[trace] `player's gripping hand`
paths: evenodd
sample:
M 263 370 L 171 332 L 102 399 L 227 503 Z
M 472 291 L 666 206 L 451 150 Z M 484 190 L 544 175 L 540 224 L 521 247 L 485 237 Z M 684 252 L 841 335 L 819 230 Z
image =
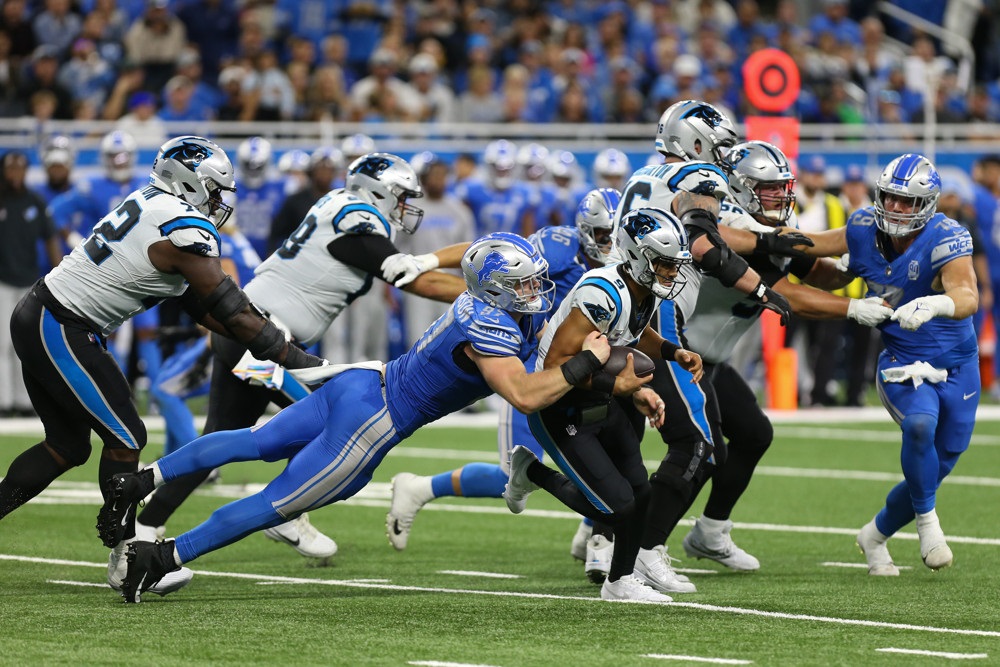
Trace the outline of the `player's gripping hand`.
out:
M 665 418 L 665 406 L 664 402 L 656 392 L 649 388 L 644 387 L 632 394 L 632 399 L 636 407 L 642 414 L 648 418 L 650 426 L 654 428 L 658 428 L 663 425 Z
M 893 309 L 880 297 L 875 296 L 864 299 L 851 299 L 848 306 L 847 317 L 865 326 L 873 327 L 881 323 L 893 315 Z
M 421 255 L 413 255 L 406 253 L 397 253 L 386 258 L 380 267 L 384 281 L 400 288 L 410 283 L 420 275 L 439 266 L 439 261 L 436 255 L 432 253 Z
M 592 352 L 602 364 L 606 363 L 611 353 L 611 347 L 606 335 L 597 331 L 593 331 L 587 335 L 582 344 L 582 350 Z
M 692 374 L 692 383 L 698 383 L 701 379 L 703 375 L 703 362 L 700 355 L 690 350 L 679 348 L 674 355 L 674 360 L 683 368 Z
M 891 316 L 892 321 L 897 321 L 904 330 L 914 331 L 933 318 L 941 316 L 950 317 L 954 315 L 955 307 L 954 301 L 945 294 L 919 297 L 897 308 Z
M 771 255 L 778 255 L 790 257 L 804 257 L 806 252 L 796 246 L 812 247 L 814 243 L 810 238 L 803 234 L 786 227 L 779 227 L 772 233 L 756 233 L 757 239 L 755 249 L 756 253 Z

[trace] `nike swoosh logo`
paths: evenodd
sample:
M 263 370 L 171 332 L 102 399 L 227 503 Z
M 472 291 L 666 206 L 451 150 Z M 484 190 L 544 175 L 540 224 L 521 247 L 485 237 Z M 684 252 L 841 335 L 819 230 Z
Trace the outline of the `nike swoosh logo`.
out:
M 395 535 L 399 535 L 403 532 L 400 528 L 398 523 L 398 519 L 393 521 L 393 531 Z
M 198 232 L 206 241 L 210 241 L 213 239 L 210 235 L 200 231 Z
M 976 391 L 972 392 L 973 393 L 963 395 L 963 400 L 967 400 L 973 396 L 976 395 L 977 392 Z
M 359 213 L 359 215 L 362 219 L 363 220 L 367 221 L 371 219 L 371 215 L 364 213 Z
M 126 526 L 127 518 L 128 518 L 128 514 L 126 511 L 126 514 L 121 521 L 121 526 L 124 527 Z

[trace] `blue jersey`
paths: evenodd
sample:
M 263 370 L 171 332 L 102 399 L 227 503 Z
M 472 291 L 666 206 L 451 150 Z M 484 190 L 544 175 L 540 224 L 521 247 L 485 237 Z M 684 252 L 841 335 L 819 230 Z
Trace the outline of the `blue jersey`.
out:
M 94 227 L 108 212 L 116 209 L 133 191 L 144 188 L 148 183 L 147 178 L 136 177 L 124 183 L 117 182 L 102 175 L 79 183 L 71 190 L 55 198 L 50 205 L 50 213 L 58 229 L 74 231 L 83 236 L 88 236 Z
M 407 353 L 387 364 L 385 375 L 386 402 L 397 432 L 406 437 L 418 428 L 443 416 L 461 409 L 493 393 L 478 369 L 462 350 L 468 343 L 480 354 L 499 357 L 510 356 L 525 362 L 537 346 L 537 336 L 544 323 L 544 314 L 524 314 L 517 323 L 510 313 L 490 306 L 466 292 L 460 295 L 447 312 L 433 324 Z
M 880 296 L 895 308 L 920 297 L 938 294 L 932 287 L 934 279 L 945 264 L 955 259 L 972 254 L 972 239 L 967 229 L 939 212 L 933 216 L 908 249 L 890 261 L 880 252 L 877 241 L 878 230 L 872 206 L 855 211 L 849 219 L 846 232 L 850 256 L 850 269 L 865 280 L 868 286 L 868 296 Z M 978 352 L 972 317 L 961 319 L 934 318 L 915 331 L 905 331 L 897 322 L 887 320 L 878 326 L 887 350 L 899 363 L 906 364 L 923 360 L 939 368 L 952 368 Z
M 475 220 L 477 237 L 499 232 L 522 234 L 522 221 L 531 206 L 532 197 L 529 189 L 522 184 L 517 183 L 505 190 L 495 189 L 480 181 L 466 181 L 455 187 L 455 194 L 467 204 L 473 212 Z
M 236 214 L 239 228 L 250 242 L 260 257 L 267 257 L 269 236 L 273 220 L 285 198 L 285 186 L 284 181 L 265 181 L 260 187 L 252 188 L 240 184 L 236 196 Z
M 548 263 L 549 278 L 555 282 L 555 290 L 552 311 L 556 310 L 568 294 L 588 269 L 581 253 L 576 228 L 567 226 L 552 226 L 543 228 L 527 239 L 533 244 Z
M 244 234 L 239 231 L 232 233 L 220 229 L 220 258 L 232 260 L 237 270 L 239 285 L 244 286 L 254 278 L 254 271 L 261 262 L 261 258 Z

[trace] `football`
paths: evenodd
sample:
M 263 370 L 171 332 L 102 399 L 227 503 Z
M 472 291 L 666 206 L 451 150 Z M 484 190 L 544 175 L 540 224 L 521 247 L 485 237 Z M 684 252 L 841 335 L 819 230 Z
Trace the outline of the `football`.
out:
M 612 346 L 609 358 L 602 368 L 603 371 L 616 376 L 625 368 L 628 354 L 632 353 L 635 375 L 638 377 L 644 377 L 653 373 L 654 369 L 654 363 L 646 354 L 636 349 L 625 346 Z

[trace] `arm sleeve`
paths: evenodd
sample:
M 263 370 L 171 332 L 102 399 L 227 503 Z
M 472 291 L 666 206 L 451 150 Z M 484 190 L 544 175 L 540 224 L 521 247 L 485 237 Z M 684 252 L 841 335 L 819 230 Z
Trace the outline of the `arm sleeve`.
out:
M 327 247 L 328 251 L 333 258 L 350 266 L 361 269 L 374 276 L 382 278 L 381 265 L 386 258 L 400 252 L 388 237 L 373 235 L 344 235 L 330 242 Z

